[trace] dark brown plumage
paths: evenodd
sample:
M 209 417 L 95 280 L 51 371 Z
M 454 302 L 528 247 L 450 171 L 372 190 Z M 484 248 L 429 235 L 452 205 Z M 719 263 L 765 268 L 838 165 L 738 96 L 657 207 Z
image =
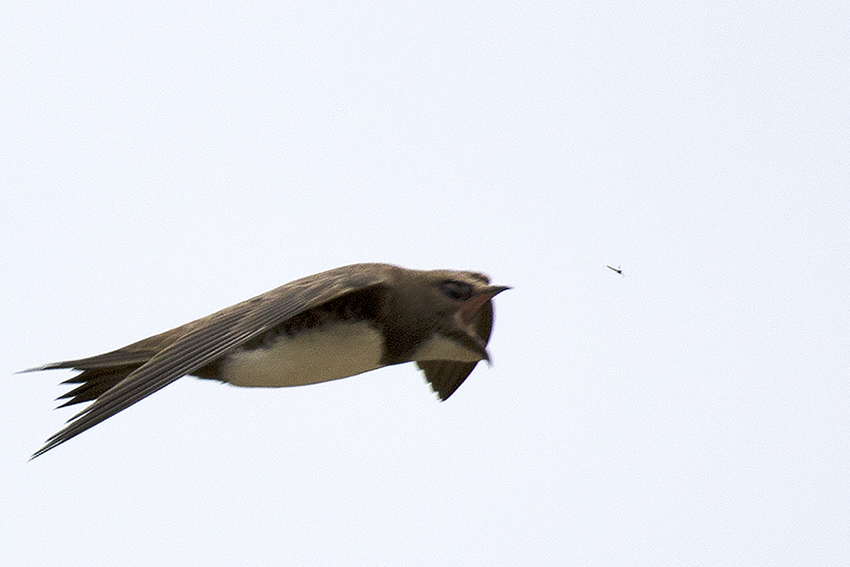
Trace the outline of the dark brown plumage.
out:
M 63 383 L 80 384 L 60 397 L 66 406 L 85 402 L 94 402 L 72 418 L 67 426 L 49 439 L 33 458 L 76 436 L 185 375 L 220 380 L 243 386 L 290 386 L 337 379 L 392 364 L 416 361 L 434 390 L 444 401 L 458 388 L 480 360 L 490 360 L 486 350 L 493 322 L 492 297 L 508 287 L 491 285 L 484 274 L 446 270 L 416 271 L 385 264 L 354 264 L 302 278 L 198 320 L 107 353 L 83 359 L 54 363 L 31 370 L 74 369 L 83 372 Z

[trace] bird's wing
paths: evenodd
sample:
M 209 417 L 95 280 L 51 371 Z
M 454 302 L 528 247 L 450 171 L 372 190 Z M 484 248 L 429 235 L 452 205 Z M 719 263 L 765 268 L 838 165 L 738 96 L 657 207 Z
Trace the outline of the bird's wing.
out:
M 445 401 L 455 392 L 476 366 L 478 362 L 465 362 L 435 360 L 431 361 L 417 361 L 417 365 L 424 373 L 433 390 L 437 393 L 441 401 Z M 475 330 L 486 346 L 491 335 L 493 320 L 493 309 L 492 302 L 488 301 L 479 311 L 475 325 Z
M 295 281 L 201 319 L 188 325 L 186 333 L 101 395 L 89 406 L 69 420 L 68 425 L 50 438 L 32 459 L 83 432 L 182 377 L 216 360 L 234 348 L 298 314 L 348 293 L 384 284 L 389 276 L 391 267 L 379 264 L 361 264 L 332 270 Z

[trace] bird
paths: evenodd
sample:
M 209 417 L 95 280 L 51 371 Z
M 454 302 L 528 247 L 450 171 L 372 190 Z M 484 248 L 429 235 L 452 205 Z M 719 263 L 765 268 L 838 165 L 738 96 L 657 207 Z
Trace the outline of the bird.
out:
M 620 275 L 623 275 L 623 272 L 621 268 L 619 267 L 615 268 L 609 265 L 606 265 L 606 267 Z
M 220 381 L 242 387 L 284 387 L 312 384 L 349 377 L 386 366 L 415 362 L 441 401 L 448 400 L 480 361 L 491 362 L 487 348 L 493 324 L 492 298 L 511 287 L 492 285 L 483 273 L 449 270 L 413 270 L 382 263 L 352 264 L 301 278 L 212 314 L 110 352 L 86 358 L 51 363 L 22 372 L 67 369 L 82 371 L 62 384 L 79 384 L 56 400 L 66 400 L 60 407 L 91 402 L 31 456 L 33 460 L 184 376 Z

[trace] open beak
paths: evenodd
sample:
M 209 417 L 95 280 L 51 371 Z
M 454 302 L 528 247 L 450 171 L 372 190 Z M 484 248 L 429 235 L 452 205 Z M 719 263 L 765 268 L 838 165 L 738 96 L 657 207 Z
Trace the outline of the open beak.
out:
M 483 305 L 493 298 L 496 295 L 510 288 L 509 286 L 489 286 L 465 302 L 458 312 L 459 319 L 463 323 L 464 327 L 469 327 L 474 320 L 476 315 Z

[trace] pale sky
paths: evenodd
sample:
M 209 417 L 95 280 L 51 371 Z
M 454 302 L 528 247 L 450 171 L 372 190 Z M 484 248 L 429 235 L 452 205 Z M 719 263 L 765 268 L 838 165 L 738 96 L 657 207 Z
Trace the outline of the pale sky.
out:
M 0 545 L 4 565 L 711 565 L 840 565 L 850 563 L 850 229 L 850 9 L 846 2 L 650 3 L 308 3 L 21 2 L 0 6 L 0 262 L 1 266 Z M 44 363 L 98 354 L 158 333 L 300 277 L 337 266 L 365 261 L 481 271 L 513 289 L 496 297 L 491 367 L 481 364 L 449 401 L 440 403 L 412 364 L 334 382 L 291 389 L 243 389 L 186 377 L 31 463 L 27 458 L 76 411 L 52 409 L 72 372 L 14 373 Z M 624 278 L 604 266 L 622 266 Z

